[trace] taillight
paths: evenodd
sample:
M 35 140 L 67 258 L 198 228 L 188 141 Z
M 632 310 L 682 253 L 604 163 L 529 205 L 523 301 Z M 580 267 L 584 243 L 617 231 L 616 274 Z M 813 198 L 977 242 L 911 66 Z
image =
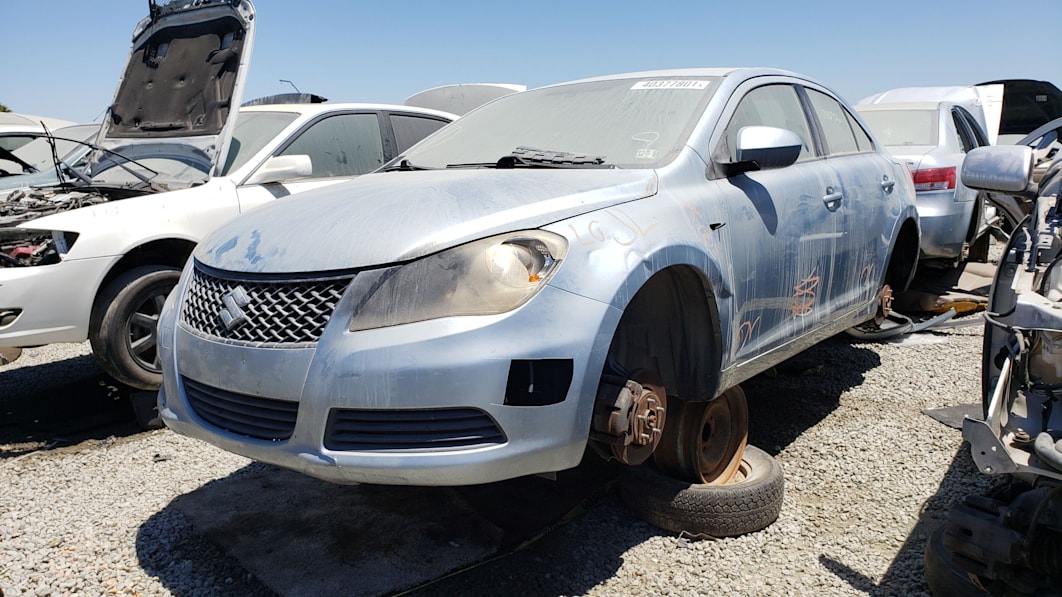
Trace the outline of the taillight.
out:
M 914 186 L 916 191 L 931 191 L 955 189 L 956 185 L 956 167 L 950 167 L 948 168 L 939 168 L 918 170 L 912 171 Z

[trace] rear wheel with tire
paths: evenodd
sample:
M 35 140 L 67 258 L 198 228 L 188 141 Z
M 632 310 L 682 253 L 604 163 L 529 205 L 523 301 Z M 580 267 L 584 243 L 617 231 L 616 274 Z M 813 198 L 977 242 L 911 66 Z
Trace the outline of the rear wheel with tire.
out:
M 121 383 L 144 390 L 155 390 L 161 385 L 162 377 L 157 347 L 157 324 L 166 297 L 179 281 L 180 270 L 171 266 L 152 265 L 137 267 L 123 273 L 110 282 L 100 294 L 94 307 L 90 328 L 90 341 L 98 362 L 105 371 Z
M 647 522 L 664 529 L 698 536 L 721 537 L 736 536 L 761 530 L 776 520 L 780 513 L 784 495 L 784 479 L 782 470 L 774 458 L 754 446 L 747 446 L 732 480 L 725 484 L 692 483 L 669 476 L 650 464 L 630 468 L 621 480 L 621 496 L 628 509 Z
M 695 483 L 724 484 L 730 482 L 737 474 L 747 442 L 748 432 L 748 411 L 745 395 L 739 386 L 729 389 L 716 399 L 706 402 L 673 401 L 660 443 L 653 456 L 658 468 L 673 477 Z

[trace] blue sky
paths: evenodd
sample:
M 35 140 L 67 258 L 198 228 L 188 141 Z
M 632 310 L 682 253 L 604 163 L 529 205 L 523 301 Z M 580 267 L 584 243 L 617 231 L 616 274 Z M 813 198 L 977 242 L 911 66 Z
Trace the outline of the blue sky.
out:
M 358 2 L 343 0 L 255 0 L 259 23 L 245 99 L 293 90 L 282 79 L 335 101 L 399 102 L 422 89 L 453 83 L 496 82 L 539 86 L 583 77 L 649 69 L 697 66 L 771 66 L 795 71 L 819 80 L 853 102 L 872 93 L 901 86 L 962 85 L 1003 78 L 1034 78 L 1062 85 L 1062 71 L 1054 38 L 1062 16 L 1062 0 L 846 0 L 752 0 L 633 3 L 613 2 Z M 128 51 L 133 27 L 147 12 L 147 0 L 0 0 L 0 22 L 6 24 L 0 37 L 0 101 L 13 111 L 85 122 L 98 118 L 111 100 Z

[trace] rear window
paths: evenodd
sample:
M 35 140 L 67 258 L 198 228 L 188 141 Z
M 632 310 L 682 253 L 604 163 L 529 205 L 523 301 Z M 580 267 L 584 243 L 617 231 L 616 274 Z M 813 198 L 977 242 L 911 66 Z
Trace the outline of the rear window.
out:
M 859 112 L 879 142 L 887 146 L 905 146 L 916 145 L 931 146 L 937 144 L 938 118 L 938 112 L 934 110 L 876 110 Z

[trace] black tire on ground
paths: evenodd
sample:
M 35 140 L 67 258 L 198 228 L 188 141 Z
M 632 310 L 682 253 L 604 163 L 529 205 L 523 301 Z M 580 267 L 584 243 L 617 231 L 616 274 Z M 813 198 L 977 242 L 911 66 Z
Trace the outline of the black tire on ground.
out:
M 669 531 L 716 537 L 737 536 L 761 530 L 775 521 L 780 514 L 784 493 L 784 479 L 782 470 L 774 458 L 750 444 L 745 450 L 742 465 L 743 479 L 727 484 L 715 485 L 690 483 L 667 476 L 650 464 L 628 468 L 621 480 L 621 496 L 628 509 L 647 522 Z
M 990 594 L 985 591 L 972 580 L 967 572 L 952 560 L 952 552 L 943 543 L 944 526 L 940 526 L 931 533 L 926 545 L 924 556 L 925 578 L 932 594 L 936 597 L 972 597 Z
M 93 309 L 89 332 L 91 345 L 97 360 L 105 372 L 121 383 L 143 390 L 156 390 L 162 384 L 156 344 L 157 334 L 155 327 L 166 297 L 179 280 L 180 271 L 173 266 L 152 265 L 134 268 L 118 276 L 107 285 L 98 297 Z

